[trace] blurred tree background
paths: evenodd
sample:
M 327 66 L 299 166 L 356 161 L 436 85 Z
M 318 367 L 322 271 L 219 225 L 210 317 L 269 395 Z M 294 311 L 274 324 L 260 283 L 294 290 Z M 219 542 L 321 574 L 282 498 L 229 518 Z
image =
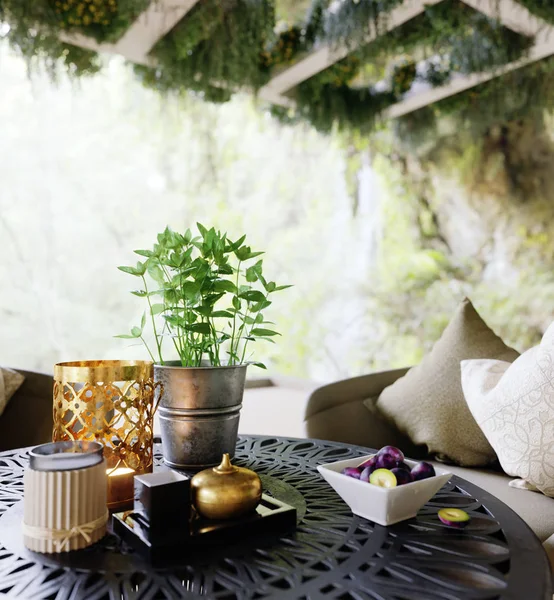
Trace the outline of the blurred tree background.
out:
M 123 62 L 114 58 L 100 75 L 74 83 L 61 76 L 55 85 L 44 75 L 27 76 L 25 63 L 5 46 L 0 46 L 0 235 L 2 254 L 0 265 L 0 364 L 49 372 L 56 361 L 104 357 L 144 357 L 144 350 L 111 337 L 128 329 L 140 316 L 142 303 L 128 294 L 130 280 L 115 268 L 132 260 L 132 249 L 150 246 L 166 224 L 182 230 L 198 221 L 224 229 L 234 238 L 245 232 L 252 246 L 266 251 L 265 268 L 277 281 L 295 285 L 276 299 L 271 317 L 283 334 L 276 345 L 258 345 L 256 357 L 275 371 L 323 381 L 417 362 L 440 334 L 458 302 L 468 294 L 486 321 L 520 351 L 537 342 L 552 318 L 554 245 L 552 121 L 546 112 L 532 118 L 513 115 L 504 123 L 489 123 L 476 133 L 470 129 L 408 144 L 397 132 L 404 123 L 386 123 L 371 139 L 350 133 L 319 134 L 305 124 L 283 126 L 251 98 L 238 96 L 225 105 L 210 105 L 192 97 L 163 97 L 140 86 Z

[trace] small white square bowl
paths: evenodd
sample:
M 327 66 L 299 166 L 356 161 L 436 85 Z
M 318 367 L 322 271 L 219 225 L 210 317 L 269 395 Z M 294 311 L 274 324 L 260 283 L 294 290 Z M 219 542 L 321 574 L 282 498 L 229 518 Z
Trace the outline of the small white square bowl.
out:
M 401 521 L 415 517 L 420 508 L 434 496 L 451 477 L 453 473 L 435 467 L 436 476 L 391 488 L 385 488 L 370 484 L 342 474 L 342 470 L 347 467 L 356 467 L 373 455 L 362 457 L 324 464 L 317 467 L 320 473 L 350 507 L 353 513 L 381 525 L 392 525 Z M 411 468 L 418 463 L 416 461 L 404 460 Z

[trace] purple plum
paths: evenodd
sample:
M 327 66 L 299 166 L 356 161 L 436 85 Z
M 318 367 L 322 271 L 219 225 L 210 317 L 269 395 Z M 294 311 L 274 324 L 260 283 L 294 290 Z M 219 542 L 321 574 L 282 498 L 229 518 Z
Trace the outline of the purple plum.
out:
M 395 475 L 397 481 L 397 485 L 402 485 L 413 482 L 413 478 L 411 474 L 408 470 L 398 467 L 399 468 L 394 468 L 390 471 Z
M 370 477 L 373 472 L 375 469 L 375 467 L 366 466 L 362 471 L 360 477 L 360 481 L 369 482 Z
M 407 463 L 404 462 L 402 462 L 398 464 L 398 468 L 403 469 L 409 471 L 411 471 L 412 466 L 411 468 Z
M 367 467 L 370 467 L 374 469 L 376 468 L 375 466 L 377 459 L 377 455 L 374 455 L 367 459 L 359 465 L 358 464 L 358 468 L 363 469 Z
M 347 468 L 343 469 L 342 474 L 352 477 L 356 479 L 360 479 L 361 474 L 361 470 L 356 467 L 345 467 Z
M 385 452 L 381 452 L 377 455 L 377 459 L 375 465 L 376 469 L 385 469 L 390 470 L 396 467 L 398 462 L 393 454 Z
M 385 446 L 379 450 L 378 455 L 390 455 L 393 457 L 397 464 L 404 462 L 405 457 L 402 451 L 396 447 L 392 446 Z
M 432 477 L 436 475 L 434 468 L 432 465 L 426 462 L 419 462 L 411 469 L 411 474 L 414 480 L 417 481 Z

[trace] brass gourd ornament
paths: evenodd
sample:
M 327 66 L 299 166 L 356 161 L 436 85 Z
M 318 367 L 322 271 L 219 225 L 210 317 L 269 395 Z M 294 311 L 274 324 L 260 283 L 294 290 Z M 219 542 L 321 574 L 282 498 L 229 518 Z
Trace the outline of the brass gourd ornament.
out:
M 236 518 L 254 510 L 261 500 L 262 490 L 262 484 L 259 476 L 254 472 L 248 469 L 231 465 L 229 454 L 224 454 L 222 461 L 219 466 L 201 471 L 194 476 L 191 481 L 192 503 L 201 517 L 220 520 Z

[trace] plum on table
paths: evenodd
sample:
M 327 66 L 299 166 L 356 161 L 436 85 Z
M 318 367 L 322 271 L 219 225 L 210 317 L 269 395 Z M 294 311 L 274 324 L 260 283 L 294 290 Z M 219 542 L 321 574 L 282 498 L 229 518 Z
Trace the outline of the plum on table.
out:
M 452 527 L 459 528 L 463 528 L 469 523 L 471 519 L 469 515 L 464 511 L 460 509 L 454 508 L 443 508 L 438 511 L 438 516 L 441 522 L 446 525 Z

